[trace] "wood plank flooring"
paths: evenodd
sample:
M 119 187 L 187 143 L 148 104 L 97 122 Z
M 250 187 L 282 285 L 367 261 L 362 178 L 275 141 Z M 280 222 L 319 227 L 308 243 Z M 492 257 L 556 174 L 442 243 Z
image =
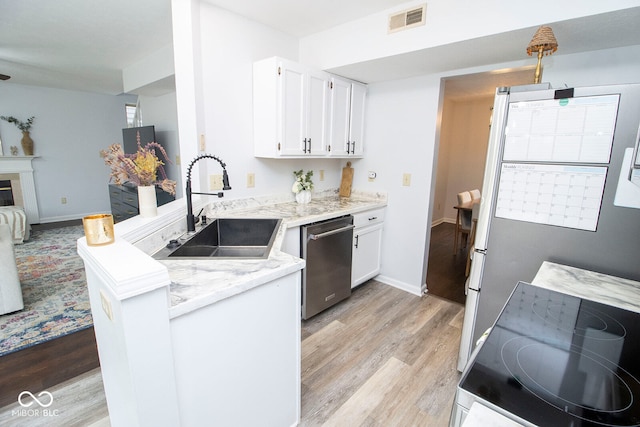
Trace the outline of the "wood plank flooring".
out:
M 456 364 L 464 306 L 432 296 L 418 297 L 374 281 L 370 281 L 355 291 L 351 298 L 303 323 L 302 330 L 302 426 L 447 426 L 456 386 L 459 379 Z
M 428 261 L 427 274 L 427 284 L 428 294 L 439 296 L 458 303 L 464 304 L 466 298 L 465 293 L 465 272 L 467 257 L 467 248 L 463 247 L 459 249 L 457 253 L 453 253 L 453 244 L 455 229 L 455 224 L 446 223 L 443 223 L 431 228 L 431 236 Z
M 434 296 L 425 296 L 421 298 L 372 280 L 357 288 L 349 299 L 302 323 L 302 385 L 301 426 L 361 426 L 365 427 L 396 426 L 447 426 L 459 375 L 455 368 L 462 322 L 463 306 Z M 56 399 L 56 407 L 60 409 L 58 417 L 30 422 L 11 415 L 11 406 L 0 409 L 0 426 L 80 426 L 107 427 L 106 404 L 99 370 L 95 370 L 50 390 Z

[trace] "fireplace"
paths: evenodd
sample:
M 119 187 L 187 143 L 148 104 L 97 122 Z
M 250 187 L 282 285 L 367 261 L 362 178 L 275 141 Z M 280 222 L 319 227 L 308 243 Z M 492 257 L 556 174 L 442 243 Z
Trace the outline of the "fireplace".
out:
M 14 200 L 13 196 L 11 180 L 0 180 L 0 206 L 14 206 Z
M 33 156 L 0 156 L 0 181 L 11 181 L 11 191 L 14 205 L 23 207 L 29 224 L 39 224 L 40 220 L 34 177 L 34 172 L 32 162 L 37 157 Z

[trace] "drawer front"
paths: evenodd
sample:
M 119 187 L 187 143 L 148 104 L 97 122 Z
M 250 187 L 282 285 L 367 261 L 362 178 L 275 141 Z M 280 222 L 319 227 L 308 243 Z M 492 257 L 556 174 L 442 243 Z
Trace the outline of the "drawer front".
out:
M 353 223 L 356 228 L 370 225 L 380 223 L 384 221 L 384 214 L 385 208 L 380 208 L 355 214 L 353 214 Z
M 122 200 L 122 195 L 123 191 L 120 189 L 116 187 L 110 185 L 109 188 L 110 198 L 113 200 Z
M 137 209 L 138 207 L 138 197 L 137 193 L 136 193 L 124 191 L 122 193 L 122 200 L 124 203 Z

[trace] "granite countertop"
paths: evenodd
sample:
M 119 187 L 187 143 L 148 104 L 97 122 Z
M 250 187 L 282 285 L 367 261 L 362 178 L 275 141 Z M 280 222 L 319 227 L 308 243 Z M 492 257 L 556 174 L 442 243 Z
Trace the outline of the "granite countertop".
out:
M 251 199 L 226 202 L 222 204 L 210 204 L 205 210 L 207 217 L 212 219 L 217 218 L 245 217 L 282 218 L 282 223 L 268 259 L 223 260 L 219 259 L 191 260 L 157 260 L 167 267 L 171 281 L 170 290 L 170 317 L 175 317 L 241 293 L 285 275 L 298 271 L 304 267 L 304 260 L 280 251 L 286 229 L 343 215 L 352 214 L 386 206 L 386 196 L 340 198 L 338 195 L 313 199 L 309 204 L 301 205 L 294 202 L 274 203 L 261 203 Z M 166 234 L 159 233 L 163 239 L 168 238 Z
M 616 277 L 568 266 L 544 261 L 531 284 L 563 293 L 640 313 L 640 282 Z

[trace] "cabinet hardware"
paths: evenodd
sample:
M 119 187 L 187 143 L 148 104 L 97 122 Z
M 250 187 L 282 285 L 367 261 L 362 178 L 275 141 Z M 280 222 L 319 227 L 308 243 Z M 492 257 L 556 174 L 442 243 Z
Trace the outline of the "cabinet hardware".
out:
M 306 153 L 307 153 L 307 138 L 304 138 L 303 143 L 304 141 L 304 145 L 303 152 Z
M 277 145 L 277 150 L 280 151 L 281 149 L 281 143 L 278 142 Z
M 308 153 L 311 154 L 311 138 L 308 138 L 308 145 L 309 143 L 308 149 Z
M 278 75 L 281 75 L 281 67 L 278 67 L 277 72 Z
M 355 248 L 358 248 L 359 240 L 359 235 L 356 235 L 355 238 Z
M 351 145 L 352 149 L 351 153 L 354 154 L 355 154 L 355 146 L 356 142 L 354 141 L 352 141 Z
M 347 141 L 347 149 L 346 151 L 348 155 L 350 151 L 350 141 Z
M 330 89 L 333 89 L 333 82 L 329 82 L 329 85 Z
M 377 218 L 377 216 L 373 216 L 375 217 L 370 217 L 368 220 L 370 221 L 378 219 Z

